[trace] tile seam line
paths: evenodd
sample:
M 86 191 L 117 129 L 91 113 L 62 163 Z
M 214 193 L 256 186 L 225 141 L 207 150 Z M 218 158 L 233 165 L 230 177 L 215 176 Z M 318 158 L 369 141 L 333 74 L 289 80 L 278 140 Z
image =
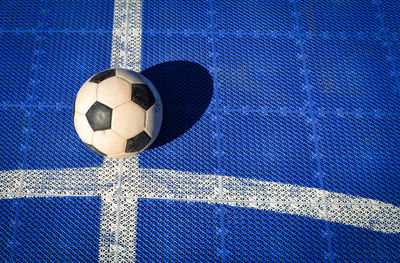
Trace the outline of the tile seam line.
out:
M 18 195 L 20 195 L 23 186 L 25 171 L 28 167 L 27 161 L 29 157 L 28 154 L 30 146 L 29 140 L 30 141 L 32 122 L 33 122 L 34 108 L 26 108 L 24 111 L 25 115 L 27 112 L 29 115 L 28 117 L 27 132 L 25 136 L 25 149 L 23 157 L 22 165 L 24 170 L 20 172 L 18 180 L 20 182 L 20 186 L 18 188 Z M 36 88 L 38 77 L 38 68 L 33 68 L 33 77 L 34 83 L 33 83 L 30 96 L 28 98 L 28 103 L 31 104 L 35 99 Z M 13 234 L 12 238 L 13 242 L 11 249 L 11 260 L 14 261 L 15 252 L 16 246 L 16 241 L 17 223 L 13 227 Z M 43 40 L 39 37 L 40 33 L 35 33 L 36 37 L 36 44 L 34 41 L 34 47 L 38 47 L 39 51 L 42 47 Z M 40 52 L 39 54 L 32 54 L 32 62 L 37 65 L 41 60 Z M 17 200 L 17 204 L 15 214 L 15 221 L 18 222 L 19 217 L 20 215 L 19 211 L 20 207 L 19 201 Z M 38 21 L 38 26 L 45 21 L 46 16 L 46 12 L 44 12 L 40 14 L 40 18 Z M 43 3 L 45 6 L 41 8 L 41 10 L 46 9 L 48 2 Z
M 218 35 L 215 28 L 215 11 L 214 4 L 213 0 L 208 0 L 209 17 L 208 20 L 210 25 L 211 47 L 212 56 L 211 60 L 212 66 L 212 75 L 215 82 L 214 85 L 215 95 L 216 93 L 215 99 L 218 105 L 220 94 L 219 85 L 218 81 L 217 72 L 218 68 L 217 67 L 218 64 L 216 54 L 217 54 L 216 39 Z M 219 213 L 220 225 L 222 231 L 221 234 L 221 250 L 222 262 L 225 262 L 225 245 L 224 222 L 225 221 L 224 214 L 225 212 L 222 206 Z M 217 160 L 217 170 L 220 175 L 222 168 L 221 159 L 221 138 L 218 138 L 217 143 L 217 153 L 218 151 Z M 220 128 L 222 113 L 224 112 L 216 112 L 217 118 L 216 131 L 219 137 L 221 133 L 221 126 Z M 223 191 L 222 176 L 219 181 L 219 195 L 222 195 Z
M 304 34 L 301 27 L 300 18 L 300 14 L 301 12 L 298 7 L 298 0 L 293 1 L 294 9 L 296 32 L 296 39 L 298 39 L 298 44 L 301 54 L 303 77 L 305 82 L 307 94 L 306 102 L 306 106 L 308 109 L 308 114 L 310 115 L 310 119 L 312 131 L 312 135 L 314 138 L 318 138 L 318 134 L 316 124 L 316 120 L 318 115 L 314 112 L 312 96 L 312 86 L 309 79 L 309 70 L 308 70 L 304 47 L 305 39 Z M 318 139 L 315 139 L 313 145 L 315 151 L 317 167 L 320 189 L 325 190 L 324 184 L 323 171 L 321 160 L 321 155 L 319 149 L 319 143 Z M 330 227 L 328 219 L 328 208 L 326 204 L 326 197 L 324 193 L 323 198 L 325 204 L 324 209 L 326 217 L 324 224 L 326 230 L 328 234 L 327 239 L 328 253 L 328 261 L 333 263 L 333 253 L 332 242 L 330 232 Z

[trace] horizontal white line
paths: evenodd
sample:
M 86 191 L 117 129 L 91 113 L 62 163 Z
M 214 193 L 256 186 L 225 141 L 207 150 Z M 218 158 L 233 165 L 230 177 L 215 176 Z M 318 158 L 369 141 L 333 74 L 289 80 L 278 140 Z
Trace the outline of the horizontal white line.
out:
M 155 199 L 198 201 L 223 204 L 232 206 L 252 208 L 308 217 L 365 228 L 386 233 L 400 233 L 400 208 L 391 204 L 371 199 L 322 190 L 315 188 L 272 182 L 223 176 L 180 172 L 174 171 L 141 169 L 141 176 L 137 186 L 140 197 Z M 148 189 L 157 189 L 152 191 Z
M 306 202 L 276 201 L 262 201 L 240 200 L 213 199 L 197 199 L 175 198 L 170 198 L 162 197 L 152 198 L 144 196 L 134 197 L 126 196 L 124 197 L 120 197 L 121 199 L 132 200 L 142 199 L 155 200 L 179 201 L 188 202 L 199 202 L 222 203 L 232 203 L 243 204 L 254 205 L 258 204 L 260 205 L 264 204 L 297 205 L 302 205 L 321 206 L 330 205 L 353 206 L 359 206 L 373 208 L 377 208 L 392 207 L 393 205 L 385 203 L 381 204 L 373 203 L 350 203 L 342 202 L 344 203 L 326 202 L 327 203 L 322 202 L 318 203 L 314 202 Z M 0 192 L 0 199 L 7 199 L 22 198 L 29 197 L 27 198 L 42 197 L 48 198 L 59 197 L 98 197 L 101 195 L 95 195 L 75 194 L 71 195 L 65 194 L 29 194 L 7 193 Z M 107 198 L 114 199 L 118 199 L 118 196 L 111 196 Z
M 45 198 L 64 197 L 99 197 L 99 195 L 93 195 L 87 194 L 89 195 L 81 194 L 74 194 L 70 195 L 64 194 L 38 194 L 40 193 L 34 194 L 26 194 L 10 193 L 6 193 L 0 192 L 0 200 L 3 199 L 3 200 L 6 199 L 25 198 L 32 198 L 41 197 Z
M 297 215 L 369 229 L 386 233 L 400 233 L 400 208 L 388 203 L 371 199 L 322 190 L 315 188 L 272 182 L 223 176 L 154 169 L 138 169 L 134 175 L 125 173 L 121 186 L 120 199 L 136 200 L 138 198 L 214 203 L 232 206 L 272 211 L 280 213 Z M 21 184 L 16 181 L 21 170 L 0 172 L 0 199 L 24 197 L 98 196 L 114 199 L 117 195 L 118 183 L 117 175 L 121 168 L 110 166 L 104 166 L 97 168 L 80 168 L 53 170 L 25 170 L 22 188 L 17 187 Z M 21 190 L 18 196 L 17 188 Z

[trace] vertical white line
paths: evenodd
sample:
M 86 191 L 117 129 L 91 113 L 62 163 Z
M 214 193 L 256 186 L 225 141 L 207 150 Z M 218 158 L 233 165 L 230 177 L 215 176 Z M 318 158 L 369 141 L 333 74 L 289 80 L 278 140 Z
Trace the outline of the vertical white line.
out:
M 118 160 L 114 160 L 105 158 L 104 162 L 97 175 L 99 180 L 103 185 L 106 181 L 110 183 L 114 186 L 101 193 L 101 205 L 100 228 L 99 253 L 99 262 L 112 262 L 113 256 L 115 255 L 118 244 L 116 240 L 118 229 L 117 230 L 118 222 L 118 199 L 115 197 L 120 189 L 119 171 Z
M 142 0 L 115 0 L 113 29 L 111 63 L 111 67 L 122 67 L 134 70 L 139 72 L 141 69 L 141 53 L 142 31 Z
M 138 165 L 138 156 L 131 157 L 133 158 L 120 160 L 121 166 L 120 164 L 121 169 L 119 170 L 120 176 L 120 190 L 118 194 L 118 223 L 116 239 L 116 243 L 118 244 L 114 259 L 114 262 L 134 262 L 136 254 L 135 252 L 136 244 L 136 232 L 138 196 L 139 172 Z M 125 198 L 128 196 L 133 198 Z
M 118 185 L 116 192 L 109 192 L 102 196 L 102 206 L 100 223 L 101 235 L 99 250 L 99 262 L 131 262 L 135 260 L 136 233 L 137 209 L 137 191 L 135 187 L 135 182 L 138 182 L 138 157 L 136 156 L 126 160 L 112 161 L 108 160 L 111 165 L 108 165 L 106 159 L 103 168 L 103 172 L 98 176 L 113 176 Z M 114 14 L 112 44 L 111 61 L 111 68 L 119 67 L 131 69 L 139 72 L 141 68 L 142 5 L 142 0 L 115 0 L 114 7 Z M 128 195 L 135 197 L 132 199 L 124 199 L 123 197 Z M 108 171 L 116 171 L 112 169 L 116 169 L 117 173 L 111 175 Z
M 119 161 L 118 164 L 118 190 L 116 198 L 117 204 L 116 223 L 115 241 L 114 242 L 115 246 L 114 259 L 114 263 L 118 263 L 119 246 L 120 246 L 119 240 L 120 228 L 120 217 L 121 199 L 120 199 L 123 177 L 122 179 L 122 175 L 123 165 L 122 160 L 117 160 Z

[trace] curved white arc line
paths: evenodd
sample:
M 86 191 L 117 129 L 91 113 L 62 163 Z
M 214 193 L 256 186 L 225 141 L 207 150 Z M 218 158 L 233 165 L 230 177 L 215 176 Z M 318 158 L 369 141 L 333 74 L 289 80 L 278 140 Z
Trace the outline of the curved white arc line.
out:
M 385 233 L 400 233 L 400 208 L 391 204 L 372 199 L 327 191 L 316 188 L 272 182 L 223 176 L 161 170 L 155 169 L 151 170 L 141 169 L 141 174 L 138 189 L 140 198 L 170 199 L 174 200 L 197 201 L 223 204 L 231 206 L 252 208 L 302 216 L 364 228 Z

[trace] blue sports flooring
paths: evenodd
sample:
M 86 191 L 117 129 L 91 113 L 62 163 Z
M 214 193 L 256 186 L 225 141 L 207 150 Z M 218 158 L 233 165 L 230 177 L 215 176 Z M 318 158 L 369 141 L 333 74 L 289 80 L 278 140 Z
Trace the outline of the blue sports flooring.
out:
M 400 206 L 400 129 L 400 3 L 396 1 L 239 1 L 201 0 L 195 1 L 145 0 L 142 9 L 142 26 L 141 67 L 144 74 L 156 83 L 163 82 L 168 84 L 160 90 L 164 104 L 167 122 L 153 148 L 139 155 L 140 167 L 213 174 L 298 185 L 373 199 Z M 51 169 L 101 166 L 103 158 L 90 151 L 79 139 L 73 127 L 72 106 L 76 93 L 85 80 L 96 72 L 110 67 L 114 1 L 60 1 L 36 0 L 32 1 L 1 1 L 0 6 L 0 117 L 1 170 Z M 400 235 L 376 232 L 367 229 L 287 214 L 221 205 L 152 199 L 138 201 L 136 258 L 140 262 L 400 262 Z M 28 198 L 0 200 L 0 262 L 96 262 L 98 257 L 99 227 L 101 199 L 97 197 L 64 197 L 60 198 Z

